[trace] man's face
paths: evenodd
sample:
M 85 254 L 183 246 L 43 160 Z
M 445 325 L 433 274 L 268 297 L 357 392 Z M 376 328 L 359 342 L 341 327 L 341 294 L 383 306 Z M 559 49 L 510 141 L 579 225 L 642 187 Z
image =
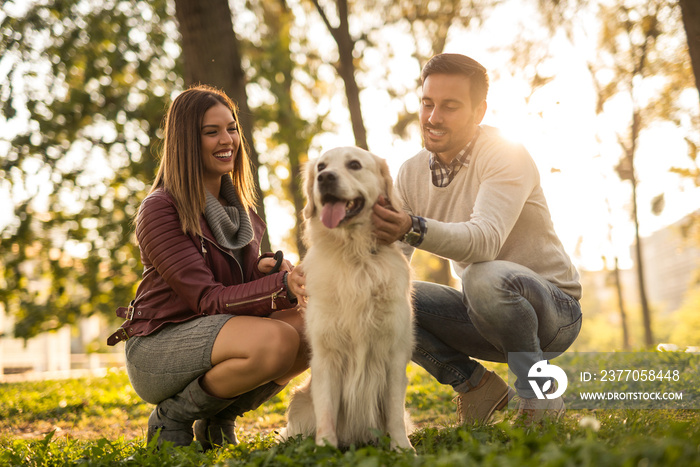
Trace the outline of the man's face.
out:
M 486 102 L 482 101 L 473 109 L 470 97 L 470 79 L 464 76 L 455 74 L 431 74 L 425 80 L 422 87 L 423 93 L 420 110 L 420 121 L 425 148 L 434 153 L 444 162 L 451 162 L 473 137 L 479 124 L 483 118 L 486 108 Z

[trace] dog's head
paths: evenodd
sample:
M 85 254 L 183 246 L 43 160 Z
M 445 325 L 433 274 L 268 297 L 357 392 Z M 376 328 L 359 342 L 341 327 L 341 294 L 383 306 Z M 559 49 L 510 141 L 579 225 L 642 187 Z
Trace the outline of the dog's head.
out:
M 381 194 L 388 200 L 392 200 L 393 184 L 386 161 L 362 149 L 355 147 L 340 147 L 328 151 L 317 159 L 308 162 L 305 172 L 305 192 L 307 203 L 303 211 L 304 218 L 309 219 L 318 215 L 321 222 L 329 229 L 369 220 L 372 207 Z

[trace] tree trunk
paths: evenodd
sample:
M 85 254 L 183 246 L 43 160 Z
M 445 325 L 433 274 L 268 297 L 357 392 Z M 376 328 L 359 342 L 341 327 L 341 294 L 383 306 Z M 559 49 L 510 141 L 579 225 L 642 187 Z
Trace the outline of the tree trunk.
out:
M 268 144 L 287 147 L 287 160 L 275 163 L 289 167 L 290 176 L 284 180 L 280 180 L 283 192 L 275 195 L 280 199 L 290 200 L 294 207 L 295 226 L 288 234 L 294 242 L 300 259 L 305 256 L 305 247 L 302 240 L 302 213 L 305 200 L 301 184 L 303 166 L 308 157 L 309 148 L 314 135 L 318 133 L 320 118 L 315 121 L 299 116 L 299 105 L 295 100 L 293 90 L 295 71 L 300 68 L 310 76 L 315 76 L 313 68 L 308 65 L 300 65 L 295 62 L 290 47 L 294 41 L 291 32 L 294 28 L 295 15 L 285 0 L 259 0 L 248 4 L 261 22 L 259 45 L 253 45 L 248 48 L 248 59 L 255 64 L 255 75 L 251 78 L 257 82 L 265 81 L 269 82 L 269 92 L 276 97 L 274 103 L 261 105 L 256 121 L 258 127 L 263 128 L 273 121 L 278 128 L 270 135 Z M 300 46 L 305 43 L 302 39 Z
M 182 39 L 182 46 L 185 82 L 188 86 L 195 84 L 206 84 L 222 89 L 239 107 L 240 121 L 244 137 L 248 143 L 249 154 L 254 170 L 254 175 L 257 181 L 259 163 L 258 156 L 253 143 L 253 118 L 247 102 L 246 79 L 242 68 L 238 41 L 233 29 L 232 16 L 227 0 L 175 0 L 177 18 Z M 265 209 L 261 190 L 256 183 L 256 189 L 259 201 L 258 214 L 265 220 Z M 269 239 L 267 232 L 262 240 L 261 247 L 263 251 L 271 251 Z
M 292 195 L 294 207 L 296 215 L 295 220 L 295 240 L 299 257 L 302 260 L 306 253 L 306 248 L 303 242 L 302 213 L 304 206 L 304 202 L 303 187 L 301 186 L 302 174 L 302 168 L 300 161 L 299 154 L 290 152 L 289 156 L 290 164 L 290 190 Z
M 279 125 L 290 130 L 286 139 L 286 143 L 289 150 L 288 156 L 290 169 L 289 189 L 296 214 L 295 219 L 295 240 L 298 254 L 300 259 L 304 258 L 306 251 L 302 238 L 302 211 L 305 204 L 302 183 L 302 159 L 306 161 L 310 141 L 305 138 L 302 129 L 308 123 L 299 117 L 292 93 L 294 63 L 288 46 L 279 44 L 285 51 L 280 57 L 283 63 L 282 68 L 284 69 L 282 86 L 284 95 L 278 96 L 279 113 Z M 277 12 L 275 25 L 278 36 L 281 30 L 289 31 L 294 21 L 293 15 L 285 0 L 281 0 L 276 8 L 270 3 L 265 7 Z M 280 42 L 285 43 L 284 37 Z
M 686 32 L 687 40 L 696 86 L 700 94 L 700 2 L 697 0 L 679 0 L 685 32 Z
M 642 253 L 641 240 L 639 232 L 639 226 L 637 196 L 637 188 L 636 171 L 634 165 L 634 159 L 636 151 L 636 146 L 641 126 L 641 116 L 638 110 L 634 110 L 632 118 L 632 123 L 630 131 L 630 145 L 626 152 L 629 161 L 630 179 L 632 186 L 632 216 L 635 227 L 635 236 L 636 266 L 638 285 L 643 321 L 645 340 L 645 346 L 650 349 L 653 345 L 653 337 L 651 325 L 651 315 L 648 303 L 645 284 L 644 267 Z
M 338 44 L 340 62 L 338 66 L 339 73 L 344 82 L 347 101 L 356 145 L 364 149 L 368 149 L 366 133 L 361 108 L 359 88 L 355 79 L 355 69 L 353 55 L 354 44 L 348 33 L 342 35 Z
M 629 350 L 630 348 L 629 335 L 627 323 L 621 282 L 620 278 L 619 263 L 617 255 L 614 260 L 614 278 L 619 310 L 620 314 L 622 331 L 623 345 L 623 350 Z
M 633 175 L 632 183 L 633 195 L 632 194 L 633 208 L 633 219 L 635 227 L 635 249 L 637 258 L 636 263 L 636 269 L 638 282 L 640 301 L 642 312 L 645 340 L 645 346 L 650 349 L 653 345 L 653 335 L 651 325 L 651 315 L 647 299 L 644 274 L 644 268 L 642 255 L 641 240 L 639 233 L 639 224 L 637 212 L 636 187 L 636 181 Z
M 347 0 L 336 0 L 336 5 L 340 22 L 339 27 L 332 27 L 323 9 L 317 0 L 312 1 L 330 33 L 338 46 L 339 62 L 336 68 L 344 83 L 346 96 L 356 145 L 361 148 L 368 149 L 366 133 L 362 115 L 359 94 L 359 89 L 355 77 L 355 69 L 353 53 L 355 43 L 349 32 L 349 16 Z

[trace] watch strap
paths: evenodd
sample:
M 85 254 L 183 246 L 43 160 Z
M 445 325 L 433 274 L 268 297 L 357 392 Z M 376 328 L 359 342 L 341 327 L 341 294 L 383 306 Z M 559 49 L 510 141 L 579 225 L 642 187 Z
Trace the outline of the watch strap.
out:
M 401 240 L 409 245 L 414 247 L 418 247 L 423 241 L 427 230 L 427 225 L 425 219 L 419 216 L 408 215 L 411 217 L 412 223 L 411 227 Z

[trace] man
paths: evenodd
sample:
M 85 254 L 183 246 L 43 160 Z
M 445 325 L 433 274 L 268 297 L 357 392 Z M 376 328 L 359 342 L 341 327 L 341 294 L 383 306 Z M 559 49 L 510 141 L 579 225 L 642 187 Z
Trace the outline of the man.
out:
M 462 283 L 462 291 L 429 282 L 416 282 L 413 286 L 417 328 L 417 343 L 413 359 L 442 383 L 452 385 L 455 390 L 460 423 L 486 422 L 496 410 L 502 410 L 516 393 L 498 375 L 485 369 L 476 359 L 508 363 L 517 380 L 515 386 L 520 397 L 517 416 L 529 424 L 547 415 L 561 416 L 565 408 L 561 397 L 538 399 L 528 380 L 528 372 L 534 363 L 563 352 L 572 344 L 580 331 L 581 321 L 579 277 L 554 230 L 535 163 L 524 148 L 501 137 L 496 129 L 480 125 L 487 107 L 488 76 L 485 68 L 473 59 L 459 54 L 441 54 L 432 58 L 423 69 L 420 121 L 425 148 L 402 165 L 395 185 L 405 212 L 391 211 L 383 202 L 375 204 L 373 218 L 377 240 L 384 242 L 402 241 L 409 256 L 415 247 L 450 260 Z M 545 378 L 538 383 L 546 389 Z M 553 395 L 554 385 L 546 393 Z

